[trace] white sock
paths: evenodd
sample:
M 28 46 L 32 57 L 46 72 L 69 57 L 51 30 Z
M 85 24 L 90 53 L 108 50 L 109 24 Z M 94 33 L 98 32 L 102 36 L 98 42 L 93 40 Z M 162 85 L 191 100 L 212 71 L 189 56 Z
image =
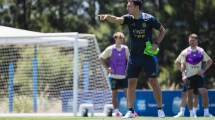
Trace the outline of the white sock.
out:
M 193 107 L 193 112 L 195 116 L 196 114 L 197 108 L 195 107 Z
M 204 108 L 204 114 L 209 114 L 209 109 L 208 108 Z
M 181 111 L 184 115 L 185 107 L 180 107 L 180 113 Z
M 113 110 L 114 113 L 118 113 L 119 112 L 118 108 Z
M 189 110 L 190 112 L 190 116 L 194 116 L 193 110 Z

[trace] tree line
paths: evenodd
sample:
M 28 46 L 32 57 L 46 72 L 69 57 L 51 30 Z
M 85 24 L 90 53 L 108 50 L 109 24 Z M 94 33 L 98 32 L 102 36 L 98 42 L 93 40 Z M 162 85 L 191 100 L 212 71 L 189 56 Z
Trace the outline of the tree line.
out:
M 126 36 L 126 44 L 129 45 L 128 31 L 126 27 L 105 22 L 100 22 L 96 15 L 106 13 L 121 16 L 127 13 L 126 8 L 127 2 L 123 0 L 112 1 L 108 0 L 36 0 L 0 0 L 0 24 L 6 26 L 41 32 L 74 32 L 95 34 L 99 43 L 100 50 L 103 50 L 113 42 L 112 34 L 117 31 L 122 31 Z M 180 84 L 182 82 L 180 73 L 176 68 L 174 61 L 181 51 L 188 46 L 188 35 L 191 33 L 196 33 L 199 37 L 199 46 L 203 47 L 210 57 L 215 61 L 215 41 L 215 19 L 213 11 L 215 11 L 215 1 L 211 0 L 148 0 L 144 0 L 143 11 L 151 14 L 157 18 L 163 25 L 167 31 L 166 35 L 160 46 L 160 51 L 158 55 L 160 68 L 159 83 L 164 89 L 176 89 L 181 87 Z M 207 88 L 215 88 L 214 78 L 215 80 L 215 65 L 213 64 L 211 68 L 207 72 L 207 79 L 206 84 Z M 149 88 L 145 80 L 144 74 L 140 74 L 138 88 Z

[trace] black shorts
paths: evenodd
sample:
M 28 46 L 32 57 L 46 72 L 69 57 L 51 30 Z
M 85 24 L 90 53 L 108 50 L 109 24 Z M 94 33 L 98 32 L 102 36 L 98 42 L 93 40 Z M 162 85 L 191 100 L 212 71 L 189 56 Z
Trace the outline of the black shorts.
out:
M 187 90 L 187 84 L 185 83 L 183 84 L 183 88 L 182 92 L 186 92 Z M 194 94 L 198 95 L 199 93 L 198 88 L 194 88 L 193 91 Z
M 187 84 L 187 90 L 196 89 L 200 88 L 204 88 L 205 87 L 204 83 L 205 79 L 204 81 L 205 78 L 203 76 L 197 75 L 192 76 L 187 78 L 189 80 L 189 84 Z
M 155 56 L 142 55 L 138 55 L 130 54 L 127 67 L 127 77 L 130 78 L 138 78 L 139 75 L 141 70 L 144 70 L 145 74 L 147 78 L 156 78 L 158 75 L 158 64 L 157 57 Z
M 110 82 L 111 90 L 115 90 L 120 89 L 128 88 L 128 79 L 127 78 L 123 79 L 117 79 L 109 77 Z

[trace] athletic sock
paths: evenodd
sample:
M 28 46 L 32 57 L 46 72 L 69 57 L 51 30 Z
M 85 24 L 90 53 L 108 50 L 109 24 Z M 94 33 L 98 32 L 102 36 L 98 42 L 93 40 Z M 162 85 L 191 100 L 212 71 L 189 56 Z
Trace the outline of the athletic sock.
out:
M 118 108 L 117 108 L 113 110 L 114 113 L 118 113 L 119 112 Z
M 204 114 L 209 114 L 209 109 L 208 108 L 204 108 Z
M 196 114 L 197 108 L 195 107 L 193 107 L 193 112 L 195 116 Z
M 180 107 L 180 112 L 184 114 L 185 108 L 186 107 Z
M 188 111 L 190 112 L 190 117 L 193 117 L 194 116 L 193 109 Z
M 134 108 L 129 108 L 129 112 L 130 110 L 133 114 L 134 112 Z

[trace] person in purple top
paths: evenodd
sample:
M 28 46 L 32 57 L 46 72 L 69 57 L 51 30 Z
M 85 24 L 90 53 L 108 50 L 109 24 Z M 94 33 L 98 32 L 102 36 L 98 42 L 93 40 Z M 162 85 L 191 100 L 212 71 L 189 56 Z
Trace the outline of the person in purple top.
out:
M 153 94 L 158 107 L 158 117 L 165 117 L 165 114 L 162 108 L 162 93 L 159 85 L 157 80 L 158 74 L 158 61 L 156 55 L 157 54 L 159 49 L 158 50 L 159 45 L 163 39 L 166 32 L 165 28 L 164 28 L 158 20 L 153 16 L 147 13 L 142 12 L 141 10 L 142 6 L 142 0 L 128 0 L 127 7 L 128 14 L 124 15 L 120 17 L 117 17 L 113 15 L 105 14 L 98 15 L 101 21 L 105 21 L 106 20 L 112 23 L 114 23 L 128 26 L 130 39 L 130 53 L 127 67 L 128 87 L 128 95 L 127 99 L 129 108 L 128 111 L 124 117 L 125 118 L 133 118 L 135 117 L 134 110 L 134 104 L 136 97 L 136 89 L 138 78 L 139 75 L 141 70 L 144 70 L 145 74 L 148 79 L 148 81 L 151 86 L 153 90 Z M 157 30 L 159 34 L 156 40 L 152 40 L 152 32 L 153 28 Z
M 174 116 L 175 118 L 180 117 L 184 117 L 185 113 L 185 109 L 187 102 L 187 84 L 183 82 L 183 88 L 181 96 L 181 103 L 180 110 L 177 115 Z M 198 88 L 194 88 L 194 94 L 193 98 L 194 96 L 193 103 L 194 103 L 193 106 L 193 112 L 195 118 L 196 114 L 196 113 L 198 105 L 198 99 L 199 99 L 198 95 L 199 93 Z M 175 61 L 175 64 L 178 69 L 181 70 L 181 64 L 182 52 L 177 58 Z
M 181 52 L 181 58 L 180 62 L 181 64 L 182 80 L 187 84 L 188 100 L 188 107 L 190 111 L 190 117 L 196 117 L 195 111 L 194 113 L 193 110 L 193 89 L 198 89 L 199 92 L 202 96 L 203 105 L 204 109 L 204 116 L 213 116 L 209 113 L 208 106 L 209 102 L 207 90 L 206 90 L 204 82 L 205 81 L 204 74 L 208 68 L 212 65 L 213 61 L 212 60 L 207 54 L 204 50 L 204 49 L 198 46 L 198 36 L 195 34 L 190 34 L 188 39 L 189 43 L 190 46 L 185 49 Z
M 114 33 L 113 37 L 115 41 L 115 44 L 109 46 L 103 51 L 99 57 L 100 62 L 101 64 L 106 70 L 109 74 L 110 86 L 111 86 L 112 94 L 112 101 L 114 109 L 113 111 L 113 115 L 117 117 L 121 117 L 122 115 L 122 114 L 118 109 L 117 97 L 118 89 L 123 89 L 125 94 L 125 96 L 127 96 L 127 92 L 128 82 L 126 76 L 126 68 L 128 57 L 129 52 L 128 47 L 122 44 L 124 40 L 124 34 L 121 32 L 117 32 L 115 33 Z M 105 60 L 108 59 L 109 59 L 109 66 L 106 65 Z

